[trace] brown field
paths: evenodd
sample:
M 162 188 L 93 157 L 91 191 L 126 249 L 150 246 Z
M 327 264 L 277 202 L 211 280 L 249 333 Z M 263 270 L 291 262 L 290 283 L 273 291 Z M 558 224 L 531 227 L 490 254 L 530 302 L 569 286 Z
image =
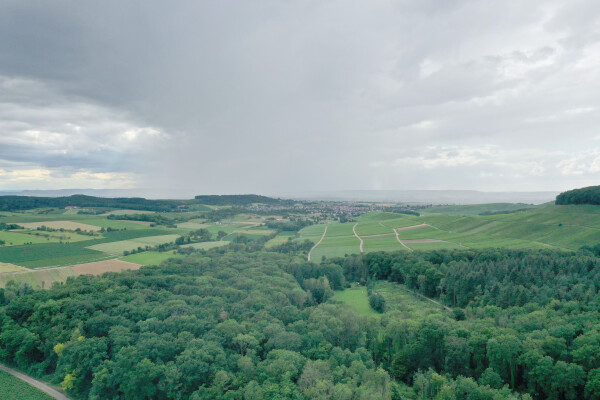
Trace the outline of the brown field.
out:
M 401 239 L 403 243 L 409 244 L 414 243 L 430 243 L 443 242 L 447 242 L 443 240 L 433 239 Z
M 139 269 L 142 265 L 118 260 L 103 261 L 77 265 L 34 270 L 30 270 L 26 268 L 11 273 L 9 272 L 0 274 L 0 287 L 5 287 L 8 282 L 13 281 L 19 284 L 26 283 L 32 287 L 37 289 L 50 288 L 55 283 L 64 282 L 70 277 L 87 274 L 98 275 L 108 272 L 119 272 L 125 270 Z
M 17 224 L 25 228 L 34 230 L 40 227 L 44 226 L 53 229 L 63 229 L 73 231 L 79 228 L 80 230 L 85 231 L 100 231 L 101 227 L 96 226 L 87 224 L 70 221 L 47 221 L 43 222 L 21 223 Z
M 97 275 L 107 272 L 120 272 L 124 270 L 134 270 L 139 269 L 142 265 L 124 261 L 113 259 L 115 260 L 110 260 L 74 265 L 69 267 L 78 275 L 86 274 L 90 274 Z
M 0 273 L 8 273 L 22 271 L 27 271 L 28 269 L 23 267 L 12 264 L 0 262 Z

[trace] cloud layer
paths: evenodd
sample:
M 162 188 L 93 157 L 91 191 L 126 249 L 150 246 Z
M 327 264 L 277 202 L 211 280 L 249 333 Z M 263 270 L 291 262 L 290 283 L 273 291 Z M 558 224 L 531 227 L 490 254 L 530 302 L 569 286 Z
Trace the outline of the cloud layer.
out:
M 422 189 L 557 190 L 597 183 L 600 176 L 600 3 L 591 0 L 507 2 L 435 1 L 272 1 L 252 2 L 126 2 L 111 1 L 96 3 L 6 1 L 0 11 L 0 189 L 71 187 L 153 187 L 167 195 L 172 191 L 195 193 L 257 192 L 274 194 L 331 189 Z

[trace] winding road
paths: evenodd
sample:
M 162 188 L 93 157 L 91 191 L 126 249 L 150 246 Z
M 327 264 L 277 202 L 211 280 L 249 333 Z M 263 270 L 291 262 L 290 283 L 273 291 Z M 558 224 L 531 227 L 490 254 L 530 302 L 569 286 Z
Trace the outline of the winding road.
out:
M 326 225 L 323 233 L 320 239 L 310 250 L 308 254 L 308 261 L 311 261 L 311 255 L 313 251 L 324 239 L 326 235 L 328 227 L 328 225 Z
M 409 251 L 412 252 L 413 250 L 404 244 L 399 237 L 399 235 L 397 229 L 398 228 L 394 228 L 394 232 L 396 236 L 397 241 L 404 247 Z
M 360 251 L 361 253 L 364 252 L 363 249 L 363 243 L 364 243 L 362 238 L 358 235 L 356 231 L 356 227 L 358 224 L 357 222 L 355 225 L 354 223 L 353 230 L 354 234 L 360 241 Z
M 6 366 L 0 363 L 0 370 L 6 372 L 23 381 L 47 394 L 52 397 L 58 400 L 71 400 L 69 397 L 44 383 L 13 369 Z

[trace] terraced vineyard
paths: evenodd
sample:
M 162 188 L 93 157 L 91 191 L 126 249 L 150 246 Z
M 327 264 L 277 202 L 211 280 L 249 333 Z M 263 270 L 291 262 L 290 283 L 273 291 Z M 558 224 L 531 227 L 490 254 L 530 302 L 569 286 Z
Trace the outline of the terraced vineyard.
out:
M 454 206 L 448 209 L 441 207 L 433 208 L 428 211 L 447 212 L 452 215 L 429 212 L 422 216 L 403 215 L 388 213 L 369 213 L 356 218 L 355 222 L 329 224 L 329 229 L 322 243 L 313 250 L 313 260 L 320 260 L 322 256 L 331 257 L 360 253 L 360 240 L 354 235 L 352 228 L 356 225 L 356 233 L 363 241 L 363 252 L 382 251 L 409 251 L 441 249 L 500 247 L 518 249 L 554 248 L 565 250 L 576 250 L 582 246 L 600 244 L 600 206 L 557 206 L 548 204 L 535 207 L 527 207 L 527 210 L 493 215 L 472 215 L 478 211 L 486 208 L 481 206 Z M 299 237 L 313 237 L 312 232 L 323 232 L 316 225 L 302 230 Z

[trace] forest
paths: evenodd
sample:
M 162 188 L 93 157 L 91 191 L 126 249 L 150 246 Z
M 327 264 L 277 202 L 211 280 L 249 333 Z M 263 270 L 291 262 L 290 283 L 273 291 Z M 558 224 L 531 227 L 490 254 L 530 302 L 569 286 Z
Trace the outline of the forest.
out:
M 583 204 L 600 205 L 600 186 L 591 186 L 582 188 L 570 190 L 559 194 L 556 198 L 555 204 L 559 205 L 576 204 Z
M 30 374 L 61 385 L 70 396 L 79 399 L 468 399 L 600 399 L 600 320 L 598 296 L 600 264 L 597 249 L 584 249 L 576 254 L 538 250 L 477 250 L 381 253 L 325 259 L 319 264 L 306 261 L 284 246 L 268 251 L 254 242 L 198 252 L 151 267 L 98 277 L 81 276 L 48 290 L 33 291 L 25 286 L 9 285 L 0 292 L 0 359 Z M 417 294 L 437 299 L 452 309 L 441 318 L 406 319 L 400 311 L 384 312 L 380 318 L 366 317 L 333 298 L 333 293 L 357 281 L 371 288 L 375 282 L 386 280 Z

